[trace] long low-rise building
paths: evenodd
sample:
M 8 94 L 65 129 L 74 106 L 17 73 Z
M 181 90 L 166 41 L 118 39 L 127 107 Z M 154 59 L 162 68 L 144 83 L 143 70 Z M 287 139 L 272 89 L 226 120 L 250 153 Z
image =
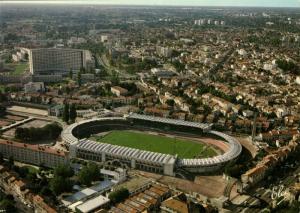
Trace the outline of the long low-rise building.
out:
M 85 159 L 105 162 L 106 161 L 113 161 L 117 159 L 135 169 L 147 170 L 152 172 L 161 173 L 173 176 L 174 167 L 175 165 L 176 157 L 171 155 L 152 152 L 131 148 L 120 146 L 102 143 L 97 142 L 89 140 L 84 139 L 76 142 L 70 145 L 70 157 L 76 158 L 77 157 Z
M 143 121 L 156 122 L 166 124 L 170 124 L 180 126 L 194 127 L 197 128 L 204 130 L 210 130 L 212 125 L 204 123 L 199 123 L 186 121 L 173 119 L 158 117 L 151 116 L 138 114 L 134 113 L 132 113 L 128 115 L 127 118 L 132 119 L 145 120 Z
M 204 172 L 214 172 L 221 168 L 228 162 L 236 159 L 242 151 L 242 147 L 238 141 L 232 137 L 223 133 L 211 130 L 211 125 L 165 118 L 161 118 L 135 114 L 131 114 L 123 117 L 118 117 L 98 118 L 87 120 L 72 124 L 63 131 L 62 135 L 62 139 L 69 144 L 70 158 L 81 158 L 91 160 L 104 162 L 109 161 L 118 161 L 132 168 L 173 176 L 182 169 L 191 172 L 199 173 Z M 218 143 L 224 144 L 227 148 L 223 154 L 214 157 L 187 159 L 181 159 L 174 155 L 158 153 L 121 146 L 114 145 L 92 141 L 84 138 L 92 134 L 117 129 L 141 129 L 153 129 L 157 131 L 173 131 L 177 133 L 189 133 L 202 135 L 203 134 L 219 138 Z
M 40 166 L 41 165 L 51 168 L 53 168 L 61 164 L 66 164 L 68 161 L 68 154 L 64 152 L 60 151 L 56 149 L 38 145 L 33 145 L 22 143 L 9 141 L 0 139 L 0 154 L 1 152 L 4 158 L 8 158 L 13 157 L 13 159 L 22 162 L 36 165 Z

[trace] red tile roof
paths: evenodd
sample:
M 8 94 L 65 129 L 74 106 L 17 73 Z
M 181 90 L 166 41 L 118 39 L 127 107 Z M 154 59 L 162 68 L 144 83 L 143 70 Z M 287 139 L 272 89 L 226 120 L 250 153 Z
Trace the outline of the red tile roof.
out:
M 66 152 L 65 152 L 55 149 L 43 146 L 38 145 L 34 145 L 22 143 L 16 142 L 0 139 L 0 144 L 14 146 L 14 147 L 30 149 L 31 150 L 41 152 L 52 154 L 60 156 L 66 156 Z

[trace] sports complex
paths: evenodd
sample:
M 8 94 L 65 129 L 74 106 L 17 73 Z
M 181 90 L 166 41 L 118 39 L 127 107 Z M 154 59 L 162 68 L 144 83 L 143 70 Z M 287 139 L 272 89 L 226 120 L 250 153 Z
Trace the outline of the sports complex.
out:
M 234 138 L 221 132 L 212 130 L 212 126 L 208 124 L 156 117 L 132 113 L 121 117 L 109 117 L 86 120 L 73 124 L 64 129 L 62 136 L 63 140 L 69 145 L 70 157 L 109 163 L 118 163 L 131 168 L 153 172 L 172 176 L 185 174 L 185 172 L 194 173 L 208 173 L 215 172 L 221 169 L 225 164 L 238 158 L 242 150 L 240 143 Z M 204 138 L 209 140 L 201 140 Z

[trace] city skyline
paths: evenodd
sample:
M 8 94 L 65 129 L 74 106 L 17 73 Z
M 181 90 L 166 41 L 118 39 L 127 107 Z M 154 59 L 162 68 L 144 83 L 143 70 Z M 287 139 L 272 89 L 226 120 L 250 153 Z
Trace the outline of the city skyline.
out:
M 238 1 L 234 0 L 219 0 L 214 2 L 207 0 L 188 0 L 183 2 L 179 0 L 175 0 L 171 2 L 163 0 L 154 0 L 150 2 L 145 0 L 131 0 L 127 1 L 123 0 L 94 0 L 84 1 L 54 0 L 50 1 L 32 0 L 25 1 L 23 0 L 18 1 L 14 0 L 6 0 L 0 2 L 4 3 L 8 3 L 21 4 L 27 3 L 46 4 L 85 4 L 122 5 L 149 5 L 158 6 L 162 5 L 181 6 L 225 6 L 248 7 L 300 7 L 300 0 L 285 0 L 287 1 L 279 0 L 251 0 L 253 1 L 241 0 Z
M 246 213 L 269 212 L 300 212 L 300 6 L 300 0 L 75 0 L 0 0 L 0 211 L 33 213 L 84 212 L 134 213 L 139 212 L 189 213 L 194 212 L 241 212 Z

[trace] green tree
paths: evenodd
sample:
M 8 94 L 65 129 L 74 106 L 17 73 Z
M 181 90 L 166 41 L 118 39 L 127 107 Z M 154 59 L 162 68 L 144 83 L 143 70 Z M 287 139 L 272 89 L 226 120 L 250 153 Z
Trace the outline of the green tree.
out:
M 299 68 L 294 62 L 285 60 L 284 59 L 282 60 L 276 60 L 276 64 L 277 64 L 279 68 L 286 72 L 289 72 L 296 75 L 300 75 L 300 71 Z
M 118 85 L 120 83 L 119 74 L 114 70 L 113 72 L 112 70 L 111 83 L 114 85 Z
M 238 164 L 235 162 L 231 162 L 227 164 L 226 164 L 224 168 L 224 173 L 229 176 L 234 177 L 239 177 L 241 174 L 242 170 L 242 166 Z
M 127 198 L 129 197 L 129 193 L 128 189 L 124 188 L 120 188 L 122 189 L 119 189 L 110 193 L 109 196 L 109 200 L 110 198 L 111 202 L 115 204 L 123 201 Z
M 86 73 L 86 69 L 83 67 L 81 67 L 80 70 L 81 73 Z
M 66 94 L 68 94 L 69 95 L 71 91 L 71 90 L 68 86 L 64 88 L 66 89 L 65 90 Z
M 5 199 L 1 201 L 0 204 L 0 209 L 5 211 L 6 212 L 16 212 L 17 210 L 15 206 L 15 204 L 13 200 Z
M 166 102 L 166 104 L 172 107 L 174 107 L 175 103 L 176 102 L 172 99 L 168 99 Z
M 13 59 L 12 61 L 12 55 L 10 53 L 9 56 L 5 59 L 5 63 L 12 63 Z
M 5 115 L 6 113 L 6 107 L 2 105 L 0 105 L 0 117 Z
M 78 175 L 78 178 L 81 183 L 85 185 L 91 185 L 92 181 L 94 181 L 100 178 L 100 171 L 98 165 L 95 163 L 90 162 L 88 165 L 84 166 L 80 171 Z
M 68 192 L 72 190 L 73 183 L 70 179 L 74 174 L 74 172 L 70 166 L 68 165 L 58 165 L 54 170 L 54 178 L 52 179 L 51 180 L 49 184 L 51 191 L 56 195 L 58 195 L 64 192 Z
M 72 67 L 69 71 L 69 78 L 72 79 L 73 77 L 73 72 Z
M 91 176 L 93 181 L 99 179 L 100 177 L 100 170 L 97 164 L 92 162 L 90 162 L 87 166 L 89 170 L 89 172 Z
M 67 102 L 64 106 L 63 117 L 63 121 L 67 123 L 68 122 L 70 117 L 69 116 L 69 105 Z
M 49 186 L 43 186 L 40 192 L 40 193 L 42 196 L 46 196 L 53 195 L 53 193 L 50 188 L 47 187 Z
M 78 179 L 80 182 L 80 183 L 88 186 L 91 185 L 92 179 L 89 174 L 88 168 L 87 167 L 83 167 L 78 174 Z
M 41 128 L 33 128 L 35 127 L 26 128 L 18 127 L 15 132 L 15 137 L 16 139 L 28 142 L 32 142 L 37 141 L 44 139 L 46 140 L 51 139 L 56 139 L 60 134 L 62 130 L 62 128 L 59 124 L 55 123 L 50 123 L 52 124 L 47 124 L 47 125 Z
M 185 69 L 185 65 L 178 60 L 175 60 L 173 63 L 174 68 L 175 66 L 176 71 L 178 71 L 179 72 L 184 70 Z
M 8 162 L 10 166 L 11 164 L 11 167 L 14 166 L 14 160 L 13 156 L 9 156 Z
M 0 90 L 0 103 L 4 103 L 2 102 L 7 101 L 7 99 L 6 95 L 1 91 L 3 90 Z M 6 88 L 5 86 L 5 88 L 4 91 Z
M 1 165 L 4 161 L 4 158 L 2 153 L 0 151 L 0 163 Z
M 62 127 L 57 123 L 50 123 L 52 124 L 47 124 L 45 127 L 41 128 L 39 128 L 43 135 L 42 137 L 41 135 L 42 138 L 47 139 L 57 139 L 61 133 L 62 129 Z
M 80 88 L 82 84 L 82 79 L 81 72 L 82 71 L 78 72 L 77 77 L 77 83 Z
M 71 165 L 65 164 L 60 164 L 62 165 L 58 165 L 54 170 L 54 175 L 56 176 L 60 176 L 65 178 L 72 177 L 74 175 L 74 171 L 73 170 L 70 166 Z
M 71 122 L 75 122 L 77 115 L 76 108 L 75 104 L 71 104 L 70 110 L 70 114 L 69 112 Z
M 21 178 L 25 178 L 29 172 L 29 169 L 26 167 L 19 167 L 18 170 L 18 174 L 19 174 Z
M 67 192 L 72 190 L 72 185 L 73 185 L 70 179 L 69 178 L 65 178 L 60 176 L 55 176 L 50 182 L 50 188 L 56 196 L 64 192 Z
M 36 179 L 36 174 L 31 172 L 28 172 L 26 175 L 26 179 L 32 181 Z
M 27 53 L 25 53 L 24 58 L 27 62 L 29 58 L 29 54 Z
M 277 208 L 272 212 L 281 213 L 299 213 L 300 211 L 300 201 L 299 203 L 296 199 L 296 201 L 293 201 L 289 206 L 288 203 L 282 204 L 284 205 L 277 206 Z

